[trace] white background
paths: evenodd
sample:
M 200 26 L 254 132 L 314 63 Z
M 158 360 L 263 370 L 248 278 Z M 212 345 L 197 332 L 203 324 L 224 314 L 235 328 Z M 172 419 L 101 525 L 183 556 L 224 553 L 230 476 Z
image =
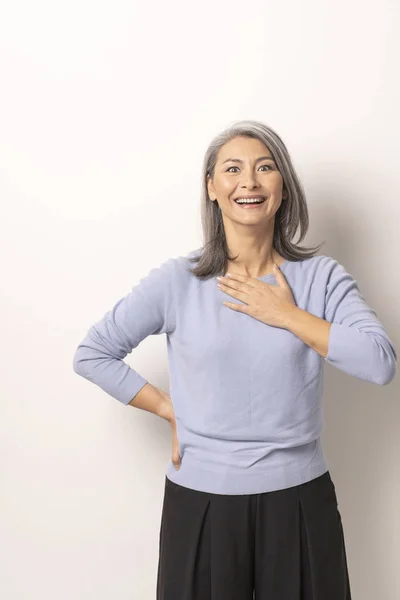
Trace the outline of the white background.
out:
M 77 346 L 92 323 L 98 320 L 152 268 L 172 256 L 182 255 L 201 245 L 200 210 L 201 162 L 210 139 L 235 119 L 260 119 L 282 135 L 306 190 L 311 224 L 305 243 L 327 242 L 320 252 L 337 258 L 357 280 L 362 291 L 400 350 L 399 264 L 400 183 L 399 158 L 399 4 L 394 0 L 277 1 L 129 2 L 15 0 L 0 7 L 1 389 L 0 420 L 0 596 L 9 600 L 155 600 L 159 532 L 165 469 L 171 454 L 170 425 L 152 414 L 123 405 L 72 371 L 72 359 Z M 400 487 L 399 382 L 380 387 L 354 378 L 325 364 L 325 447 L 344 525 L 353 600 L 397 600 L 400 596 Z M 169 385 L 165 335 L 148 337 L 126 360 L 153 384 L 167 390 Z

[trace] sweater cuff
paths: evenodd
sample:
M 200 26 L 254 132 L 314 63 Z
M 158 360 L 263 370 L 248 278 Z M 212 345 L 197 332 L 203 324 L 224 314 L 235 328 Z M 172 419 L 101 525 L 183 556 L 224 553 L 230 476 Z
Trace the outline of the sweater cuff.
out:
M 138 373 L 131 369 L 130 369 L 125 379 L 119 388 L 112 393 L 113 397 L 125 405 L 129 404 L 129 403 L 133 398 L 148 382 L 148 381 Z
M 338 323 L 332 322 L 331 324 L 328 343 L 328 353 L 326 357 L 324 357 L 325 360 L 334 364 L 342 362 L 347 359 L 352 360 L 352 356 L 354 356 L 354 351 L 353 347 L 354 343 L 354 335 L 357 334 L 357 330 Z

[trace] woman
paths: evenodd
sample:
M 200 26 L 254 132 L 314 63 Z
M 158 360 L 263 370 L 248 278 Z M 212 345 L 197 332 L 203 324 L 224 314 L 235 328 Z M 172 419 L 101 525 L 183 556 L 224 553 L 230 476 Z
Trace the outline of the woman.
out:
M 160 532 L 157 600 L 251 600 L 254 593 L 257 600 L 351 600 L 342 523 L 335 490 L 320 442 L 323 425 L 322 401 L 323 359 L 352 376 L 381 385 L 389 384 L 396 372 L 396 351 L 383 324 L 365 300 L 352 276 L 332 257 L 316 254 L 319 248 L 303 248 L 291 241 L 300 225 L 300 242 L 309 228 L 305 195 L 283 141 L 272 129 L 257 121 L 243 121 L 235 123 L 211 142 L 204 160 L 202 210 L 204 247 L 155 267 L 90 330 L 75 352 L 74 369 L 121 402 L 153 412 L 172 424 L 173 456 L 167 467 Z M 148 335 L 166 333 L 170 374 L 170 395 L 152 385 L 122 359 Z

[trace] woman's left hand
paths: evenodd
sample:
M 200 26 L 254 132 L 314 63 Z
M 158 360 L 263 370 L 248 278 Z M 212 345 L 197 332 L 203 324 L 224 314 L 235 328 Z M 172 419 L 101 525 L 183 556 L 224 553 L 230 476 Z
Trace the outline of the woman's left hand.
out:
M 291 289 L 285 277 L 279 267 L 276 267 L 274 274 L 278 285 L 269 284 L 252 277 L 236 274 L 232 272 L 230 277 L 217 278 L 218 282 L 218 287 L 227 294 L 245 303 L 241 304 L 223 301 L 223 304 L 234 310 L 247 314 L 266 324 L 277 327 L 285 327 L 285 317 L 296 305 Z

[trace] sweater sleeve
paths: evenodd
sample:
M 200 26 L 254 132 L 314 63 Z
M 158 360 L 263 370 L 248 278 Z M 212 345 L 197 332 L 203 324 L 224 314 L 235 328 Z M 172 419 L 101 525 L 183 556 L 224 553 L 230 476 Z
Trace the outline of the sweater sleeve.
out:
M 77 348 L 73 358 L 73 368 L 76 373 L 92 382 L 126 406 L 148 381 L 125 362 L 124 358 L 148 336 L 168 333 L 173 325 L 172 274 L 174 259 L 169 259 L 159 267 L 154 268 L 126 295 L 118 300 L 102 319 L 91 326 L 86 335 Z
M 367 303 L 359 288 L 357 283 L 341 264 L 331 258 L 325 296 L 325 319 L 331 323 L 328 351 L 325 360 L 345 372 L 366 381 L 381 385 L 386 385 L 394 379 L 396 372 L 397 352 L 385 328 L 378 318 L 376 313 Z

